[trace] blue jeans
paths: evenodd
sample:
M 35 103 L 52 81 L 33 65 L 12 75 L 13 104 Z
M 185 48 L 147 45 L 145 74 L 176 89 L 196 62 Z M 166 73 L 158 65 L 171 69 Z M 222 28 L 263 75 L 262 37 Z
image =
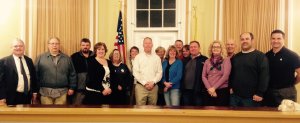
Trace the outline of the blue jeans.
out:
M 180 90 L 178 89 L 171 89 L 166 92 L 164 92 L 164 98 L 167 106 L 179 106 L 180 104 Z
M 257 107 L 261 106 L 261 102 L 257 102 L 252 99 L 254 98 L 243 98 L 234 94 L 231 94 L 230 97 L 230 106 L 237 107 Z

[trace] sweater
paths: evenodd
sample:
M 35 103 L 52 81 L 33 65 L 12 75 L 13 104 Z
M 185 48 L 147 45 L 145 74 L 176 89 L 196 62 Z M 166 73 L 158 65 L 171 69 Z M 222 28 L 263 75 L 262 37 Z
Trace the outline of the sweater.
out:
M 212 65 L 209 58 L 206 60 L 204 65 L 202 75 L 202 79 L 206 88 L 208 89 L 214 87 L 215 89 L 219 89 L 228 87 L 228 81 L 231 69 L 231 63 L 229 58 L 225 58 L 221 64 L 221 68 L 222 69 L 218 70 L 215 68 L 211 69 Z
M 174 63 L 172 63 L 170 68 L 169 71 L 169 80 L 166 80 L 166 69 L 169 61 L 168 60 L 164 60 L 162 64 L 163 72 L 162 81 L 161 79 L 162 84 L 164 82 L 171 82 L 172 84 L 172 89 L 179 89 L 180 87 L 180 82 L 182 77 L 183 65 L 181 60 L 177 59 L 176 59 Z
M 240 52 L 233 57 L 232 60 L 232 71 L 230 77 L 230 85 L 235 95 L 245 98 L 251 98 L 254 96 L 252 95 L 257 95 L 261 97 L 263 97 L 264 94 L 268 86 L 269 78 L 269 66 L 267 58 L 261 51 L 255 50 L 249 53 L 244 53 Z

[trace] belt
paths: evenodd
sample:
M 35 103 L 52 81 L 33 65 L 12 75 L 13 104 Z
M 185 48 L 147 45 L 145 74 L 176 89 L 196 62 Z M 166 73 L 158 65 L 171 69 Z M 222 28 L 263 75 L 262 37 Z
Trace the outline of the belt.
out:
M 23 92 L 16 91 L 16 93 L 21 94 L 27 95 L 30 94 L 30 91 L 26 94 Z
M 24 92 L 16 92 L 16 94 L 19 94 L 19 95 L 26 95 Z M 29 95 L 27 94 L 27 95 Z
M 143 84 L 137 81 L 137 84 L 139 84 L 143 86 L 145 86 Z M 154 83 L 154 87 L 156 84 L 157 83 Z
M 89 91 L 94 92 L 101 93 L 101 91 L 93 89 L 86 87 L 86 90 Z

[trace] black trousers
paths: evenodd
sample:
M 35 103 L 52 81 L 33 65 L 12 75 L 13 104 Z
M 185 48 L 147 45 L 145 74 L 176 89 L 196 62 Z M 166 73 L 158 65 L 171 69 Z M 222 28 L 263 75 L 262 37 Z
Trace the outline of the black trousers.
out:
M 160 82 L 156 85 L 158 85 L 158 94 L 157 105 L 162 106 L 166 105 L 164 98 L 164 90 L 163 92 L 164 86 L 162 82 Z
M 14 98 L 8 98 L 7 103 L 7 105 L 11 105 L 24 104 L 31 104 L 31 100 L 32 96 L 31 94 L 26 94 L 18 92 L 16 92 Z
M 230 95 L 230 91 L 228 87 L 226 88 L 216 89 L 217 97 L 212 97 L 208 92 L 207 90 L 204 94 L 203 101 L 204 106 L 227 106 L 229 105 Z
M 115 90 L 114 94 L 113 92 L 112 95 L 112 103 L 110 104 L 115 105 L 129 105 L 129 102 L 130 98 L 128 94 L 129 92 L 125 90 L 126 91 L 122 90 L 124 91 Z
M 195 93 L 194 90 L 190 89 L 183 89 L 181 92 L 181 106 L 203 106 L 203 93 L 205 92 L 201 91 L 197 93 Z
M 97 105 L 108 104 L 112 104 L 112 95 L 103 96 L 103 94 L 101 93 L 89 91 L 85 91 L 85 98 L 83 100 L 83 104 L 88 105 Z

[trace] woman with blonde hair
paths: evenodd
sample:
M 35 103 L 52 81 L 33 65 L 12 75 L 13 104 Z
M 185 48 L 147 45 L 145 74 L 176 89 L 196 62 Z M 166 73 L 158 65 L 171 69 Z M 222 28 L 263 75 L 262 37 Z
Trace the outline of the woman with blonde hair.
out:
M 162 62 L 163 62 L 165 56 L 165 52 L 166 52 L 164 47 L 160 46 L 155 49 L 156 54 L 160 57 Z
M 229 98 L 230 94 L 228 86 L 228 81 L 231 69 L 231 65 L 230 60 L 229 58 L 224 57 L 224 53 L 226 53 L 224 46 L 221 41 L 213 41 L 210 46 L 209 48 L 209 52 L 210 58 L 205 61 L 202 74 L 202 79 L 207 90 L 205 94 L 204 93 L 203 104 L 206 106 L 228 106 L 229 104 Z

